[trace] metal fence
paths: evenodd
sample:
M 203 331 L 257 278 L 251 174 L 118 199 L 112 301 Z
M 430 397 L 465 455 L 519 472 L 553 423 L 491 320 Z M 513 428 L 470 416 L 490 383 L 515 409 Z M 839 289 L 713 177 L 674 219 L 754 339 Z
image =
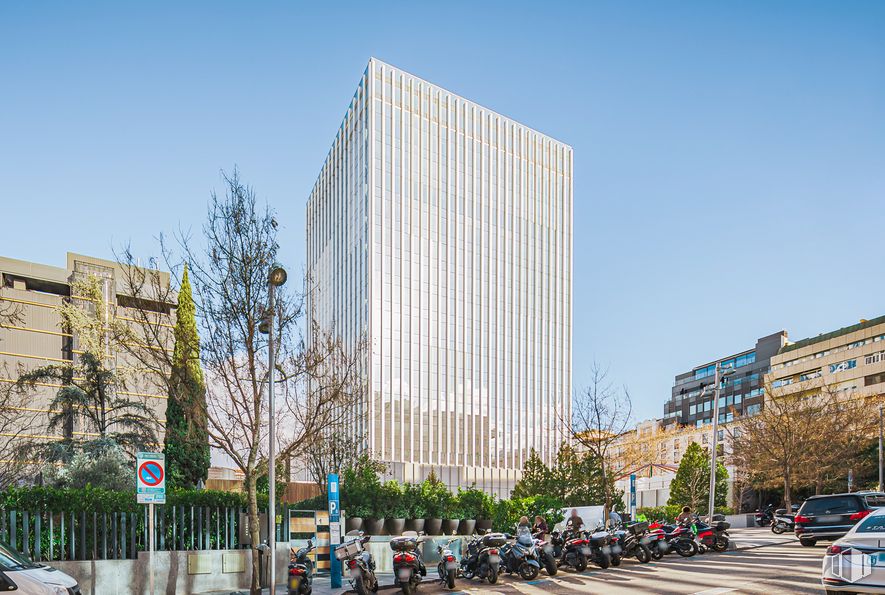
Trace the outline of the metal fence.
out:
M 0 510 L 0 539 L 36 561 L 73 560 L 112 560 L 136 558 L 138 551 L 148 550 L 148 514 L 146 506 L 143 512 L 65 512 L 14 510 Z M 156 505 L 155 510 L 155 546 L 157 550 L 196 550 L 235 549 L 243 547 L 246 522 L 243 509 L 227 507 L 184 506 Z

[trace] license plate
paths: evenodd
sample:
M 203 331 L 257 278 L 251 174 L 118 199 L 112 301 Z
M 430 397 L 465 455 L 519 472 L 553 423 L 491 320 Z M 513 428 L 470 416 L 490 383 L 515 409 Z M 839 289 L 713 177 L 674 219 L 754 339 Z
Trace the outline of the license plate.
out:
M 446 564 L 446 568 L 449 569 L 457 569 L 459 566 L 457 562 L 447 562 Z
M 490 564 L 495 564 L 500 563 L 500 556 L 490 555 L 488 559 Z
M 360 576 L 361 576 L 361 571 L 358 569 L 353 569 L 350 571 L 350 575 L 352 578 L 356 578 Z
M 409 580 L 411 576 L 411 570 L 407 569 L 400 569 L 398 572 L 398 577 L 400 581 L 401 582 L 405 582 Z
M 292 590 L 297 590 L 300 586 L 300 578 L 296 577 L 292 577 L 289 581 L 289 589 Z
M 824 523 L 832 523 L 839 522 L 843 518 L 839 515 L 824 515 L 826 516 L 817 517 L 817 521 Z

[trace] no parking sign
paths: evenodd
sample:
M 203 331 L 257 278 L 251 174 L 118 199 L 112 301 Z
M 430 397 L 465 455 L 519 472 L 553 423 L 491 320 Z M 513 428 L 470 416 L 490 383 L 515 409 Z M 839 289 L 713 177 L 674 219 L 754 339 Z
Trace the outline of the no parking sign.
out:
M 153 503 L 160 504 L 165 503 L 165 457 L 163 453 L 137 452 L 136 469 L 137 503 Z

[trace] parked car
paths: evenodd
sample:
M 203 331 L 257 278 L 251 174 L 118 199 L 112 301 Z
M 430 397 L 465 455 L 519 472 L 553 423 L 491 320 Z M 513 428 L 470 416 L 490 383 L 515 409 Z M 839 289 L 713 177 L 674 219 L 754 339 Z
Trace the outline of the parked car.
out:
M 23 595 L 80 595 L 80 589 L 77 581 L 68 575 L 52 567 L 36 563 L 7 543 L 0 541 L 0 586 L 0 590 L 13 592 Z M 16 588 L 11 589 L 9 582 Z
M 858 521 L 864 518 L 874 510 L 885 505 L 885 493 L 877 492 L 855 492 L 829 495 L 811 496 L 802 505 L 794 520 L 795 526 L 794 531 L 803 546 L 813 547 L 820 540 L 834 540 L 845 536 Z
M 885 508 L 879 508 L 871 512 L 849 530 L 846 535 L 829 546 L 823 560 L 821 582 L 827 593 L 885 593 L 885 536 Z

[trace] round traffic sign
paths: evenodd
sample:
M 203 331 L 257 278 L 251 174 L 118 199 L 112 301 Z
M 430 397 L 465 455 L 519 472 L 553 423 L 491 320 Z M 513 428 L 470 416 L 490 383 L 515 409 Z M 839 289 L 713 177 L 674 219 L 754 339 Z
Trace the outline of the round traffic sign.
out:
M 158 485 L 162 482 L 164 474 L 161 465 L 153 461 L 146 461 L 139 467 L 138 474 L 140 481 L 149 487 L 153 487 Z

